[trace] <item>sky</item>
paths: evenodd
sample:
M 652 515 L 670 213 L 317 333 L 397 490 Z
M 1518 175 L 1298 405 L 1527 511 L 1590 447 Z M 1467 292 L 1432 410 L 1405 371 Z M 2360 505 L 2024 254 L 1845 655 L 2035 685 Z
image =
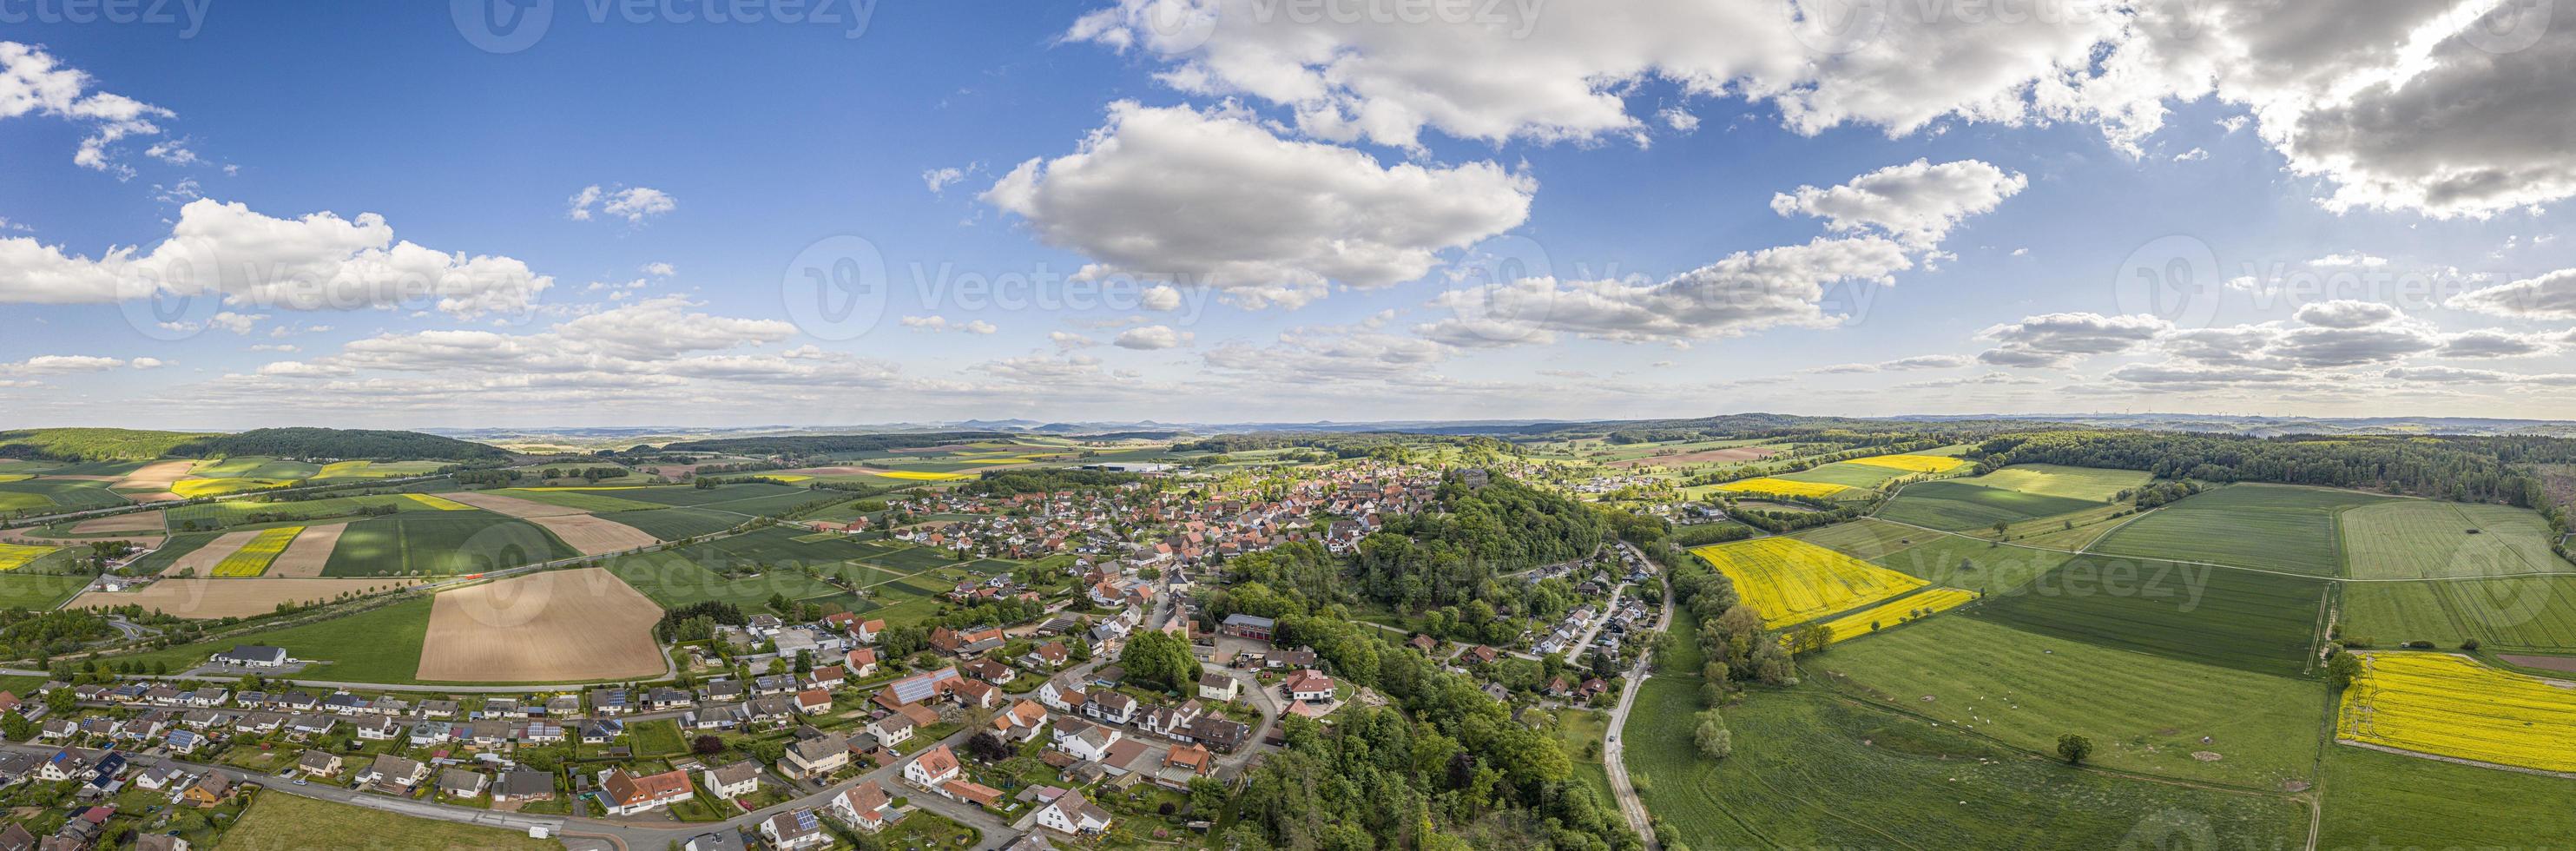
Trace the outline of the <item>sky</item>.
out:
M 95 425 L 162 428 L 830 425 L 994 419 L 1197 422 L 1660 418 L 1754 411 L 1842 415 L 2111 412 L 2576 418 L 2576 247 L 2564 201 L 2576 193 L 2576 3 L 2212 0 L 2137 8 L 2091 0 L 1085 0 L 1046 4 L 824 0 L 458 0 L 448 3 L 0 0 L 0 427 Z

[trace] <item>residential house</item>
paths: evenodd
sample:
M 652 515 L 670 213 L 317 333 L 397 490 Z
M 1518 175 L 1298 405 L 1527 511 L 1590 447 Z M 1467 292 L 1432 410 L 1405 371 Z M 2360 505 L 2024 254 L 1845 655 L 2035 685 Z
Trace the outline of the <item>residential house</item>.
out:
M 257 668 L 273 668 L 284 667 L 292 661 L 284 648 L 256 645 L 236 645 L 229 650 L 212 654 L 211 663 L 218 665 Z
M 231 795 L 235 786 L 230 776 L 220 771 L 209 771 L 196 783 L 184 791 L 181 796 L 182 801 L 199 807 L 210 806 L 219 803 Z
M 911 739 L 916 733 L 916 724 L 912 718 L 902 713 L 891 713 L 884 717 L 877 719 L 864 728 L 866 733 L 875 736 L 882 746 L 891 747 Z
M 989 722 L 994 734 L 1010 742 L 1026 742 L 1035 739 L 1041 732 L 1047 721 L 1045 709 L 1037 703 L 1023 699 L 993 717 Z
M 835 818 L 856 829 L 872 832 L 884 827 L 893 815 L 890 810 L 891 796 L 873 779 L 852 787 L 833 797 L 829 806 Z
M 599 779 L 602 802 L 610 815 L 632 815 L 667 806 L 674 802 L 688 799 L 695 791 L 686 772 L 677 770 L 642 776 L 633 775 L 621 767 L 602 772 Z
M 833 700 L 829 692 L 818 688 L 798 693 L 795 699 L 795 708 L 798 713 L 809 715 L 819 714 L 830 710 L 833 706 Z
M 849 678 L 863 678 L 871 676 L 877 672 L 878 662 L 876 650 L 871 647 L 860 647 L 846 652 L 844 659 L 844 666 Z
M 721 766 L 706 768 L 703 772 L 703 781 L 707 790 L 720 797 L 732 799 L 752 794 L 759 790 L 762 768 L 759 763 L 748 759 Z
M 357 782 L 387 788 L 412 789 L 428 776 L 428 767 L 418 762 L 388 754 L 376 757 L 370 765 L 356 776 Z
M 903 768 L 902 775 L 907 782 L 924 789 L 935 789 L 945 783 L 958 777 L 961 767 L 956 757 L 946 744 L 932 746 Z
M 1089 802 L 1079 792 L 1067 791 L 1036 813 L 1036 822 L 1039 826 L 1062 833 L 1077 835 L 1092 835 L 1104 832 L 1112 824 L 1109 814 Z
M 459 768 L 447 768 L 440 771 L 437 784 L 439 793 L 450 797 L 467 798 L 480 797 L 489 785 L 491 779 L 483 773 Z
M 492 799 L 498 803 L 552 800 L 556 794 L 554 775 L 549 772 L 523 768 L 507 771 L 492 791 Z
M 1282 691 L 1292 700 L 1311 702 L 1328 702 L 1335 696 L 1335 683 L 1331 678 L 1314 669 L 1304 669 L 1292 674 L 1283 682 Z
M 1138 702 L 1127 694 L 1111 691 L 1102 691 L 1090 695 L 1080 710 L 1087 717 L 1116 724 L 1127 724 L 1136 713 Z
M 818 815 L 813 809 L 799 808 L 777 814 L 760 823 L 760 831 L 774 850 L 787 851 L 824 846 L 834 842 L 833 837 L 823 829 Z
M 306 750 L 300 755 L 296 768 L 305 775 L 312 777 L 324 777 L 338 774 L 345 764 L 342 756 L 319 750 Z
M 799 779 L 825 776 L 847 766 L 849 762 L 848 740 L 837 732 L 799 740 L 789 745 L 785 752 L 785 758 L 779 766 L 782 772 Z
M 1240 682 L 1225 674 L 1212 672 L 1203 674 L 1198 681 L 1198 693 L 1201 698 L 1221 702 L 1230 702 L 1236 699 L 1240 692 Z

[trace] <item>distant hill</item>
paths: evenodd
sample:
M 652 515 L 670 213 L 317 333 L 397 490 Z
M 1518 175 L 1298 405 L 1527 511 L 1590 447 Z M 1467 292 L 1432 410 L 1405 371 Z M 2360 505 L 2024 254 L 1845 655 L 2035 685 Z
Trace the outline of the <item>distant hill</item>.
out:
M 665 445 L 662 449 L 673 451 L 716 452 L 753 455 L 811 455 L 936 446 L 954 443 L 1010 439 L 1014 434 L 990 431 L 941 431 L 930 432 L 841 435 L 790 435 L 681 441 Z
M 272 428 L 233 433 L 175 432 L 106 428 L 54 428 L 0 431 L 0 457 L 77 461 L 132 460 L 250 456 L 384 460 L 430 460 L 453 461 L 496 460 L 508 457 L 508 453 L 496 447 L 415 432 L 316 428 Z

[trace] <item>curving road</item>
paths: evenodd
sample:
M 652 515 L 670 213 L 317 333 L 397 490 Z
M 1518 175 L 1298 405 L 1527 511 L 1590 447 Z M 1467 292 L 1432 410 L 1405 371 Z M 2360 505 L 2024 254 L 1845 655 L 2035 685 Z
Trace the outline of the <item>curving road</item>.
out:
M 1619 702 L 1606 725 L 1603 758 L 1614 796 L 1624 817 L 1643 840 L 1648 851 L 1662 851 L 1653 833 L 1647 811 L 1635 790 L 1626 769 L 1621 735 L 1637 695 L 1649 672 L 1652 648 L 1650 643 L 1626 675 L 1626 683 Z M 1655 629 L 1659 634 L 1669 628 L 1674 607 L 1668 575 L 1659 577 L 1664 592 Z M 1643 555 L 1622 540 L 1620 545 L 1643 559 Z

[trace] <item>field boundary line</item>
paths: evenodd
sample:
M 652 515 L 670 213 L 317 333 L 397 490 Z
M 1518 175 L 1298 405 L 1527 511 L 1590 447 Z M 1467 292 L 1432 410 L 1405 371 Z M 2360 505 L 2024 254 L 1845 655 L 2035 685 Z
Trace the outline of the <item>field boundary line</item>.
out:
M 2165 506 L 2159 506 L 2135 513 L 2127 519 L 2104 531 L 2073 551 L 2077 555 L 2088 554 L 2092 547 L 2115 534 L 2121 529 L 2161 509 Z
M 2336 736 L 2334 744 L 2379 751 L 2392 754 L 2480 768 L 2499 770 L 2557 778 L 2576 779 L 2576 772 L 2566 772 L 2494 763 L 2471 759 L 2434 754 L 2351 740 Z

